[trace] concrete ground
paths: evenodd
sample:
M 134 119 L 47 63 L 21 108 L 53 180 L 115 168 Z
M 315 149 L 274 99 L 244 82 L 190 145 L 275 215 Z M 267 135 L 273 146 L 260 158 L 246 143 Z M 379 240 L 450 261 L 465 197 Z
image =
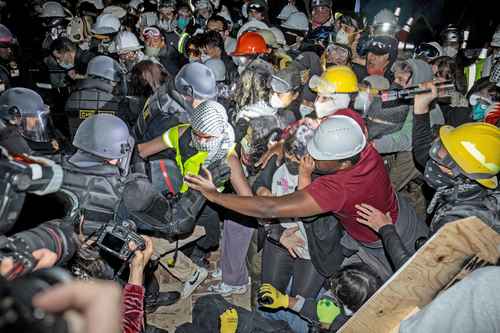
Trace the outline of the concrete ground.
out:
M 185 299 L 181 299 L 175 304 L 165 307 L 160 307 L 156 312 L 147 315 L 147 319 L 148 323 L 167 330 L 171 333 L 175 332 L 175 328 L 181 324 L 187 322 L 191 322 L 192 316 L 192 308 L 198 297 L 209 294 L 208 287 L 221 281 L 211 277 L 211 273 L 215 270 L 219 257 L 219 251 L 212 253 L 210 260 L 210 265 L 208 278 L 196 289 L 192 295 Z M 165 270 L 160 268 L 158 272 L 158 276 L 160 283 L 160 291 L 182 290 L 182 284 Z M 250 287 L 247 292 L 241 295 L 233 295 L 226 298 L 229 302 L 245 308 L 250 309 Z

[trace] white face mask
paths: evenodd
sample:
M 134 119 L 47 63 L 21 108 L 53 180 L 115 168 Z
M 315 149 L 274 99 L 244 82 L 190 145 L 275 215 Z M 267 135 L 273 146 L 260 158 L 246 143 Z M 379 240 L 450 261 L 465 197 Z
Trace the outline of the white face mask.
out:
M 335 41 L 340 44 L 348 45 L 349 43 L 349 35 L 343 30 L 341 29 L 337 32 Z
M 318 102 L 318 101 L 314 104 L 317 117 L 322 118 L 333 114 L 337 111 L 341 109 L 347 108 L 349 104 L 350 98 L 348 94 L 336 94 L 331 98 L 324 102 Z
M 272 107 L 275 108 L 279 109 L 280 108 L 284 108 L 285 106 L 285 105 L 282 100 L 281 100 L 277 94 L 272 94 L 269 102 Z

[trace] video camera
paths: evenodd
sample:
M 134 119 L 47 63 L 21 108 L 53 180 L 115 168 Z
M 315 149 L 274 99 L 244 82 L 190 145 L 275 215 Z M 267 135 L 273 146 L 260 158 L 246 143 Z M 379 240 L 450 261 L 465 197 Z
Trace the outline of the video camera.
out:
M 129 243 L 133 241 L 136 245 L 138 250 L 145 250 L 145 242 L 141 235 L 137 233 L 135 223 L 129 220 L 125 220 L 118 223 L 112 222 L 103 226 L 98 233 L 97 238 L 97 245 L 100 249 L 124 261 L 128 261 L 132 256 L 133 252 L 129 248 Z

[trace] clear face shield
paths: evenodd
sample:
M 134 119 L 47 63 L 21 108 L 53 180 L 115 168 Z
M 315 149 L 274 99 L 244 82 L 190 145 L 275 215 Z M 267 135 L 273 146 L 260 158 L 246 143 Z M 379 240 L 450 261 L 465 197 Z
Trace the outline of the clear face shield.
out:
M 37 142 L 50 142 L 49 132 L 50 134 L 50 123 L 49 119 L 50 115 L 50 108 L 45 104 L 43 110 L 35 110 L 34 112 L 23 114 L 18 110 L 16 110 L 15 120 L 19 133 L 24 137 L 29 140 Z

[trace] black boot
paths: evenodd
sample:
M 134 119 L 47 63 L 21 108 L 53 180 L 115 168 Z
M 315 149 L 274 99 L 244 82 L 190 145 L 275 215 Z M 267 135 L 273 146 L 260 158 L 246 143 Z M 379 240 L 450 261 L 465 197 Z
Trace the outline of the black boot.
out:
M 173 304 L 177 302 L 180 298 L 180 292 L 174 291 L 167 292 L 161 292 L 150 294 L 145 295 L 144 304 L 144 308 L 146 313 L 152 313 L 156 311 L 160 306 L 168 306 Z
M 158 307 L 171 305 L 175 303 L 179 300 L 180 296 L 180 292 L 175 291 L 167 292 L 160 292 L 160 288 L 159 283 L 157 279 L 153 274 L 148 271 L 145 276 L 145 289 L 144 308 L 146 313 L 152 313 L 156 311 Z

